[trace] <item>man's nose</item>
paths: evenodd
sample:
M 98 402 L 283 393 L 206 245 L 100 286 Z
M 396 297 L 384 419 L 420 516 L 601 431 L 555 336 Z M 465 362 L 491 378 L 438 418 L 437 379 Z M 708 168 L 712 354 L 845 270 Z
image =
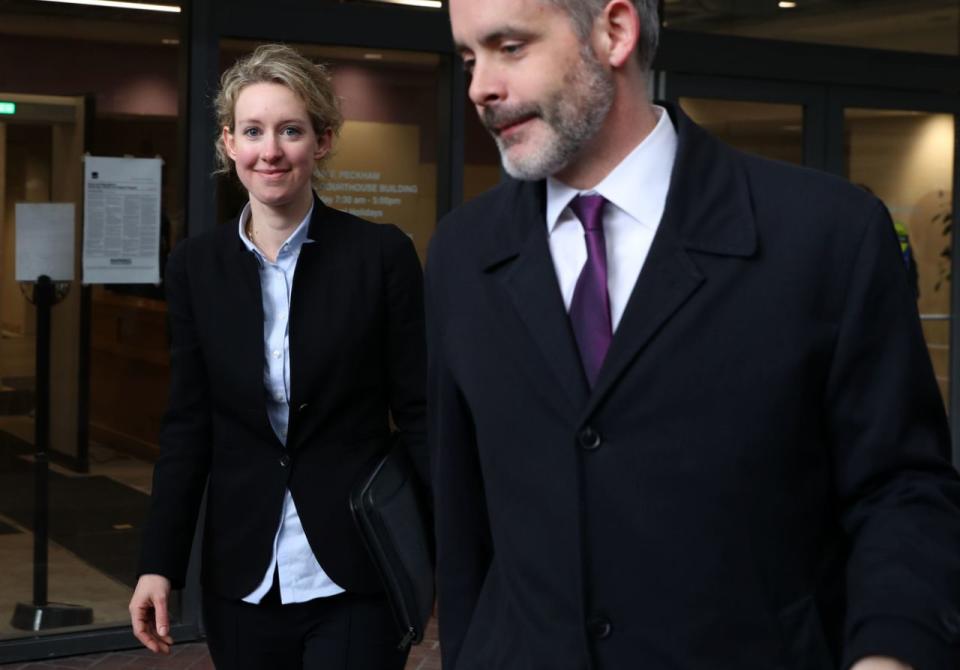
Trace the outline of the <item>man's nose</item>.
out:
M 506 96 L 505 83 L 501 72 L 496 68 L 484 63 L 478 59 L 473 66 L 468 94 L 472 102 L 478 106 L 484 106 L 502 101 Z

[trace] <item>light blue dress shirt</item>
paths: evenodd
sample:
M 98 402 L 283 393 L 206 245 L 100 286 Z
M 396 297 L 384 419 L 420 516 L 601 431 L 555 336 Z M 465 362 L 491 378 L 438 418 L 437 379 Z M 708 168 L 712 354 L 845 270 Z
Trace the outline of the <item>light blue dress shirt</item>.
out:
M 290 376 L 289 331 L 289 307 L 295 269 L 303 243 L 315 243 L 306 237 L 313 208 L 281 247 L 275 262 L 271 262 L 246 236 L 246 226 L 250 213 L 249 203 L 240 215 L 239 234 L 242 242 L 259 260 L 264 322 L 264 381 L 267 413 L 272 427 L 279 440 L 286 445 L 289 416 Z M 242 600 L 255 604 L 260 602 L 273 583 L 274 569 L 279 571 L 278 577 L 281 602 L 285 604 L 303 602 L 340 593 L 345 591 L 332 581 L 319 564 L 307 540 L 290 492 L 286 490 L 278 531 L 274 538 L 272 558 L 260 585 Z

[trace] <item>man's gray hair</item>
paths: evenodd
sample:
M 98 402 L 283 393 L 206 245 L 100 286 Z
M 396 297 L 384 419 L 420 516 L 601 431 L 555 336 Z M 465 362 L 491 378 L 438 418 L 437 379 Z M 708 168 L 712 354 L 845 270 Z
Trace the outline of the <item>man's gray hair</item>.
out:
M 641 32 L 637 49 L 638 60 L 643 71 L 649 71 L 658 46 L 659 32 L 658 0 L 632 0 L 640 17 Z M 582 41 L 586 42 L 591 33 L 595 19 L 606 6 L 610 0 L 546 0 L 551 4 L 566 12 L 570 17 L 578 34 Z

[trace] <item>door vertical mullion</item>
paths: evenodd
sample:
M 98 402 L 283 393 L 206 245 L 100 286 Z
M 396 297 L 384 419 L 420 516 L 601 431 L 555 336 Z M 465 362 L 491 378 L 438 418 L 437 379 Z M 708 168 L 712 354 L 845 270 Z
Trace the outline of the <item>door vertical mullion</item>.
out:
M 957 353 L 960 349 L 960 328 L 954 327 L 955 315 L 960 314 L 960 281 L 957 281 L 957 264 L 960 257 L 960 236 L 953 231 L 951 243 L 951 259 L 950 268 L 951 284 L 950 348 L 949 363 L 950 377 L 948 385 L 949 393 L 949 416 L 951 427 L 952 453 L 954 465 L 960 467 L 960 431 L 957 427 L 960 420 L 960 396 L 955 381 L 960 373 L 960 357 Z M 960 149 L 960 115 L 955 108 L 954 113 L 954 153 L 953 176 L 952 221 L 956 225 L 958 212 L 960 212 Z

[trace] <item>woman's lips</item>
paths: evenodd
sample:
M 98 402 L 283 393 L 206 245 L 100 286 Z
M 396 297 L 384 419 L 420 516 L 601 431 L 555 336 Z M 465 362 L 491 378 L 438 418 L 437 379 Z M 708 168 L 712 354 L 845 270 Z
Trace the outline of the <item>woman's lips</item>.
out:
M 288 170 L 257 170 L 258 174 L 268 179 L 275 179 L 287 174 Z

